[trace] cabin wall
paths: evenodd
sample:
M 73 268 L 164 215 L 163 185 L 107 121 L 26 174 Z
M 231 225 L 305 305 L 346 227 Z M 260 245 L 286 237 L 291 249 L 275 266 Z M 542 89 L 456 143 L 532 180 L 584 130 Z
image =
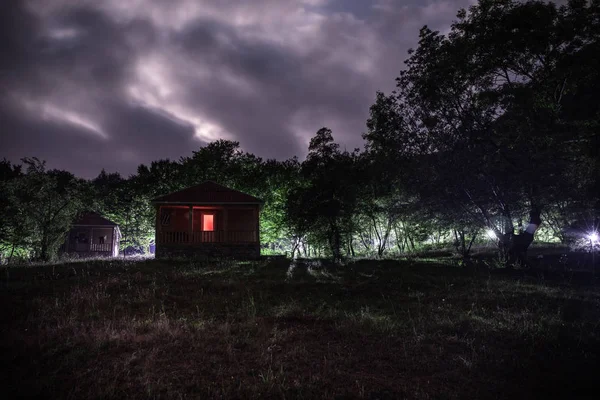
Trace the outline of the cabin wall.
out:
M 163 208 L 160 213 L 168 212 L 170 215 L 169 221 L 166 224 L 161 221 L 161 228 L 165 231 L 189 231 L 189 222 L 188 218 L 189 210 L 187 207 L 180 207 L 178 208 Z
M 157 258 L 186 256 L 184 257 L 227 257 L 243 259 L 254 259 L 260 257 L 259 219 L 259 205 L 228 205 L 226 206 L 198 206 L 193 208 L 193 229 L 194 235 L 186 235 L 190 232 L 189 207 L 183 207 L 157 206 L 156 231 L 156 250 L 155 254 Z M 215 234 L 223 231 L 231 233 L 224 235 L 228 238 L 230 237 L 237 242 L 224 242 L 220 240 L 208 240 L 203 235 L 197 236 L 196 233 L 202 231 L 202 213 L 211 213 L 215 215 L 214 226 Z M 181 243 L 161 242 L 162 235 L 169 232 L 182 232 L 180 240 L 188 243 Z M 254 239 L 251 243 L 246 240 L 247 235 L 242 232 L 254 232 Z M 168 212 L 168 224 L 165 224 L 164 211 Z M 220 234 L 214 237 L 224 237 Z
M 71 229 L 68 234 L 64 248 L 64 252 L 69 253 L 75 253 L 81 256 L 96 256 L 98 255 L 113 256 L 118 254 L 118 243 L 115 247 L 115 238 L 116 230 L 113 226 L 99 227 L 94 227 L 78 226 Z
M 255 222 L 255 211 L 252 209 L 229 209 L 228 212 L 228 229 L 236 231 L 251 231 L 256 229 Z
M 213 214 L 215 216 L 214 221 L 214 231 L 225 230 L 224 219 L 224 209 L 201 209 L 195 208 L 193 212 L 193 231 L 198 232 L 202 231 L 202 214 L 205 213 Z
M 92 228 L 84 227 L 77 227 L 72 229 L 69 233 L 69 244 L 73 246 L 77 244 L 101 244 L 102 240 L 101 241 L 100 237 L 104 237 L 104 243 L 108 244 L 113 242 L 114 227 L 102 228 L 96 227 Z
M 222 207 L 194 207 L 193 212 L 193 231 L 198 232 L 202 231 L 202 213 L 210 213 L 215 215 L 214 231 L 228 230 L 229 231 L 253 231 L 257 229 L 256 223 L 258 210 L 258 206 L 224 206 Z M 189 232 L 190 227 L 189 216 L 189 207 L 177 207 L 161 206 L 157 211 L 156 231 L 171 232 Z M 164 213 L 170 214 L 167 219 L 163 217 Z

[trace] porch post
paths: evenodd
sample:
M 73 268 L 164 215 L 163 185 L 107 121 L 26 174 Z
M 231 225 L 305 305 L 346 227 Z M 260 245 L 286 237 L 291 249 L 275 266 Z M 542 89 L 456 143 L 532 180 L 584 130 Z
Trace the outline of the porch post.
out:
M 256 243 L 260 244 L 260 216 L 259 218 L 260 207 L 258 204 L 255 209 L 256 221 Z
M 227 206 L 223 206 L 223 230 L 224 240 L 225 242 L 229 242 L 230 240 L 228 233 L 228 208 Z
M 189 243 L 193 243 L 193 206 L 189 206 L 189 214 L 188 212 L 189 218 L 189 222 L 188 220 L 189 226 Z
M 111 255 L 112 257 L 116 257 L 115 251 L 116 243 L 116 227 L 113 226 L 112 231 L 111 250 Z
M 160 210 L 161 206 L 156 204 L 155 208 L 156 212 L 155 225 L 155 246 L 160 242 L 158 241 L 162 242 L 161 226 L 160 215 Z
M 90 237 L 88 245 L 88 251 L 92 251 L 93 237 L 93 228 L 90 228 Z

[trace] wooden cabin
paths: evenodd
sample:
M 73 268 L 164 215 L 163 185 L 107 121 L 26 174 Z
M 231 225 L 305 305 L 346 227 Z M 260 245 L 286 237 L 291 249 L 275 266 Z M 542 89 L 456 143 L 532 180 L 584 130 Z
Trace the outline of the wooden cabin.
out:
M 260 257 L 259 214 L 262 201 L 248 194 L 223 186 L 211 181 L 207 181 L 198 185 L 154 199 L 152 203 L 156 206 L 155 253 L 157 258 L 177 256 L 223 257 L 243 259 L 252 259 Z
M 121 233 L 118 225 L 97 213 L 89 212 L 82 215 L 74 221 L 66 239 L 62 249 L 64 253 L 75 254 L 84 257 L 116 257 L 119 253 L 119 244 L 121 237 Z

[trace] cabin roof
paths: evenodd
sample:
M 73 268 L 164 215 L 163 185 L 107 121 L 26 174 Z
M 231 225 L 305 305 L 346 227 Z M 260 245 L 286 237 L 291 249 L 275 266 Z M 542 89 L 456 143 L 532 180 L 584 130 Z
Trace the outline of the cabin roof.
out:
M 211 181 L 206 181 L 202 183 L 179 191 L 168 194 L 154 199 L 152 203 L 163 204 L 263 204 L 262 200 L 248 194 L 224 186 Z
M 95 212 L 86 212 L 79 217 L 72 225 L 77 226 L 117 226 L 119 225 L 103 217 L 99 214 Z

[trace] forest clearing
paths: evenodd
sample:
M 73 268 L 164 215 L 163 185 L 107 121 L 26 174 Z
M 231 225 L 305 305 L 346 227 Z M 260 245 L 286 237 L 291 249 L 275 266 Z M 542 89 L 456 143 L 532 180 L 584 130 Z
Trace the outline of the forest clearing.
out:
M 444 259 L 357 261 L 340 267 L 315 261 L 264 260 L 251 262 L 171 260 L 118 260 L 112 259 L 6 269 L 2 271 L 2 337 L 3 389 L 10 397 L 63 398 L 529 398 L 563 394 L 582 399 L 599 387 L 596 372 L 599 351 L 600 290 L 591 272 L 548 271 L 507 271 L 503 269 L 454 267 Z

